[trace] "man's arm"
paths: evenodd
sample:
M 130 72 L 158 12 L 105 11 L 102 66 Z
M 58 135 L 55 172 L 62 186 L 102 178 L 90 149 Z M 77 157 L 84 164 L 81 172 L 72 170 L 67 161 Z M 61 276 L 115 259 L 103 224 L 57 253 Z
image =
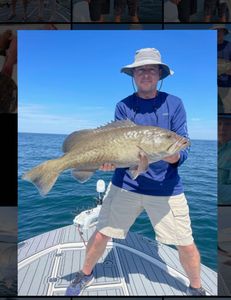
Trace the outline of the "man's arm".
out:
M 171 121 L 171 127 L 170 129 L 175 132 L 179 135 L 184 137 L 189 138 L 188 135 L 187 124 L 186 117 L 186 113 L 183 105 L 182 102 L 180 102 L 176 109 L 176 110 L 173 117 Z M 168 157 L 164 158 L 163 160 L 168 162 L 176 166 L 177 167 L 179 166 L 187 159 L 188 155 L 189 148 L 182 150 L 178 153 Z

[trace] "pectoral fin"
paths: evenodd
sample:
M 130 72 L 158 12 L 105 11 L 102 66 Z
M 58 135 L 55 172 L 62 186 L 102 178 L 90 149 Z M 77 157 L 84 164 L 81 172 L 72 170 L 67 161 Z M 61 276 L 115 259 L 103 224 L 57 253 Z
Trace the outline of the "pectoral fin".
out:
M 95 170 L 80 171 L 76 169 L 73 169 L 71 173 L 72 173 L 72 175 L 75 179 L 81 183 L 83 183 L 89 180 L 95 171 Z
M 149 166 L 149 162 L 147 154 L 143 151 L 141 150 L 139 153 L 139 161 L 138 166 L 129 168 L 129 171 L 130 175 L 134 181 L 140 174 L 147 172 Z

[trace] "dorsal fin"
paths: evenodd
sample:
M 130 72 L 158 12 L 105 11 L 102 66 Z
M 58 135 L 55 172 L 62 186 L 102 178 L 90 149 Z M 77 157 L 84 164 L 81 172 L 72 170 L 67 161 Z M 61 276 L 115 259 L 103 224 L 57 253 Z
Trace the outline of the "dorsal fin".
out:
M 98 127 L 92 131 L 97 132 L 105 130 L 109 130 L 115 128 L 120 128 L 131 127 L 138 126 L 130 120 L 128 119 L 124 120 L 114 121 L 112 121 L 108 123 L 105 125 Z
M 136 124 L 131 121 L 127 119 L 128 120 L 113 121 L 105 125 L 98 127 L 95 129 L 85 129 L 73 132 L 64 140 L 62 148 L 63 152 L 65 153 L 69 151 L 79 143 L 85 140 L 90 138 L 91 135 L 101 132 L 106 131 L 108 131 L 115 128 L 119 128 L 132 127 L 137 126 Z

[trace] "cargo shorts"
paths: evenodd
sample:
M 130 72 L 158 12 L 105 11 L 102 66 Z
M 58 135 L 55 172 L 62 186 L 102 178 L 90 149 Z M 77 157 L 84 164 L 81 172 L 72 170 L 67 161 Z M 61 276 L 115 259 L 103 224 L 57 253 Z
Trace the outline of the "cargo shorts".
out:
M 110 183 L 106 192 L 96 227 L 98 231 L 107 236 L 114 238 L 125 239 L 130 227 L 131 227 L 140 213 L 145 209 L 149 217 L 155 232 L 157 240 L 165 244 L 182 246 L 186 246 L 192 244 L 193 240 L 191 227 L 191 223 L 189 215 L 189 210 L 184 193 L 173 196 L 151 196 L 134 193 L 118 187 Z

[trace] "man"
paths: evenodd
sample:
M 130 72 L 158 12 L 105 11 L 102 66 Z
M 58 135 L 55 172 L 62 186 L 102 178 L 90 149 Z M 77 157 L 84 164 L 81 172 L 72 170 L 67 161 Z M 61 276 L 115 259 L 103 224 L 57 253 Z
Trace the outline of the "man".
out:
M 92 271 L 98 260 L 102 255 L 110 238 L 119 238 L 124 239 L 129 229 L 143 209 L 146 209 L 155 231 L 157 240 L 163 243 L 175 245 L 178 249 L 180 260 L 190 280 L 190 285 L 187 290 L 187 295 L 206 295 L 205 290 L 201 287 L 200 274 L 200 255 L 193 241 L 188 206 L 183 191 L 183 187 L 177 169 L 187 158 L 187 149 L 168 157 L 161 161 L 149 165 L 148 170 L 134 180 L 130 176 L 128 169 L 124 168 L 115 169 L 111 184 L 108 189 L 102 206 L 96 231 L 90 239 L 87 245 L 85 260 L 83 267 L 66 291 L 66 295 L 79 295 L 85 287 L 93 281 L 93 275 Z M 162 63 L 159 51 L 153 48 L 145 48 L 136 52 L 135 60 L 133 64 L 123 67 L 121 71 L 133 77 L 137 87 L 137 92 L 121 101 L 116 105 L 115 120 L 130 119 L 135 123 L 141 125 L 157 126 L 171 130 L 184 137 L 188 137 L 185 111 L 182 103 L 179 98 L 157 90 L 158 81 L 162 80 L 173 73 L 167 65 Z M 101 170 L 112 170 L 115 166 L 106 163 Z

